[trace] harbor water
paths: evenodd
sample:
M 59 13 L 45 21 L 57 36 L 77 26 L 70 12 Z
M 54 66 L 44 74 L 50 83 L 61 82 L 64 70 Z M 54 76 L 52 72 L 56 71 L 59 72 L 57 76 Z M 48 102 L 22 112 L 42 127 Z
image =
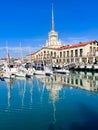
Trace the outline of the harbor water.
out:
M 56 75 L 56 74 L 50 77 L 40 76 L 35 76 L 30 79 L 21 78 L 17 78 L 13 80 L 6 79 L 5 81 L 0 81 L 0 130 L 88 130 L 98 130 L 98 73 L 91 74 L 93 73 L 89 72 L 85 73 L 83 72 L 73 72 L 75 73 L 71 73 L 68 75 L 59 75 L 61 74 Z

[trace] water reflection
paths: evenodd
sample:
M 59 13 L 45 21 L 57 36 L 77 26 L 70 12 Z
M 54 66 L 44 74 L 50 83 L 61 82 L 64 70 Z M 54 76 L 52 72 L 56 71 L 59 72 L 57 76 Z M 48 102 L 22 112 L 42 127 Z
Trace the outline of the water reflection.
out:
M 79 95 L 77 94 L 75 90 L 74 90 L 71 92 L 72 89 L 77 89 L 79 94 L 80 92 L 79 90 L 86 90 L 86 92 L 90 92 L 93 94 L 98 92 L 98 73 L 93 73 L 95 74 L 88 72 L 75 72 L 68 75 L 55 75 L 51 77 L 46 77 L 36 76 L 36 77 L 40 83 L 41 81 L 49 92 L 49 97 L 51 101 L 52 107 L 53 105 L 53 119 L 49 126 L 48 130 L 54 130 L 59 129 L 63 130 L 67 129 L 74 130 L 82 129 L 86 130 L 86 128 L 89 128 L 89 130 L 97 130 L 98 126 L 96 122 L 96 121 L 91 122 L 94 124 L 90 125 L 88 125 L 91 124 L 90 116 L 91 118 L 92 116 L 95 121 L 98 117 L 98 113 L 96 111 L 96 109 L 98 106 L 96 108 L 96 104 L 97 103 L 93 104 L 94 106 L 92 107 L 92 99 L 88 100 L 87 97 L 83 96 L 82 93 L 83 95 L 85 91 L 81 91 L 81 94 Z M 66 107 L 64 106 L 61 106 L 61 108 L 58 107 L 57 104 L 58 100 L 60 103 L 60 99 L 65 101 Z M 60 119 L 58 119 L 58 114 L 57 108 L 61 114 L 59 117 Z M 61 110 L 60 109 L 64 109 L 62 107 L 66 108 L 63 114 Z M 77 107 L 80 114 L 78 116 L 78 112 L 75 112 L 75 109 L 77 109 Z M 80 113 L 83 112 L 85 113 L 85 117 L 83 114 Z M 62 121 L 62 123 L 59 121 L 60 120 Z M 66 123 L 64 122 L 65 120 L 66 122 Z M 57 127 L 58 124 L 58 129 Z M 67 89 L 68 87 L 69 89 Z M 70 91 L 68 90 L 70 89 Z M 65 99 L 66 97 L 66 101 Z M 64 125 L 65 123 L 65 127 Z M 69 124 L 69 128 L 68 126 Z M 70 99 L 72 100 L 69 100 Z M 83 107 L 84 106 L 86 107 Z M 74 112 L 71 112 L 72 111 Z M 69 113 L 66 113 L 67 112 Z M 67 116 L 64 116 L 65 115 Z
M 5 80 L 7 88 L 8 96 L 7 94 L 8 103 L 8 107 L 10 107 L 11 93 L 12 90 L 11 89 L 15 86 L 17 86 L 18 92 L 16 95 L 17 95 L 19 99 L 20 96 L 21 102 L 21 106 L 23 107 L 25 103 L 26 98 L 28 97 L 29 99 L 29 104 L 31 108 L 32 106 L 33 100 L 33 96 L 35 95 L 34 91 L 36 85 L 37 94 L 40 96 L 40 103 L 43 103 L 44 98 L 44 94 L 46 91 L 46 89 L 49 93 L 49 102 L 50 100 L 53 106 L 54 116 L 54 122 L 56 122 L 56 115 L 55 117 L 56 109 L 56 105 L 55 105 L 57 101 L 61 98 L 65 98 L 66 96 L 66 89 L 63 89 L 63 88 L 69 87 L 70 89 L 75 88 L 79 88 L 79 89 L 88 91 L 96 93 L 98 92 L 98 73 L 93 73 L 95 74 L 88 72 L 75 72 L 68 75 L 53 75 L 52 77 L 42 76 L 37 76 L 32 79 L 27 79 L 23 78 L 17 79 L 7 79 Z M 62 94 L 60 94 L 60 93 L 62 90 Z M 28 91 L 28 95 L 27 93 Z M 34 95 L 33 94 L 34 92 Z
M 26 80 L 24 79 L 25 80 L 21 79 L 23 80 L 18 80 L 17 83 L 18 83 L 19 93 L 21 97 L 22 101 L 22 108 L 24 105 L 24 99 L 26 91 Z
M 39 95 L 40 93 L 40 101 L 42 102 L 45 90 L 46 88 L 48 92 L 49 90 L 49 97 L 53 105 L 54 112 L 54 114 L 56 110 L 55 106 L 55 102 L 60 98 L 59 96 L 59 92 L 65 87 L 69 87 L 70 89 L 74 88 L 78 88 L 89 91 L 96 93 L 98 92 L 98 73 L 94 73 L 94 74 L 89 72 L 85 73 L 86 72 L 75 72 L 68 75 L 53 75 L 52 77 L 42 76 L 37 76 L 33 78 L 35 79 L 28 79 L 28 80 L 24 78 L 24 79 L 22 78 L 14 80 L 12 79 L 7 79 L 5 80 L 8 91 L 8 106 L 10 106 L 11 92 L 11 90 L 15 84 L 17 85 L 19 96 L 20 94 L 21 101 L 21 105 L 24 106 L 24 103 L 26 92 L 29 88 L 30 104 L 32 104 L 33 98 L 34 81 L 35 83 L 36 81 L 36 87 L 38 90 Z M 65 90 L 63 90 L 63 92 L 62 96 L 66 95 L 65 94 Z M 55 120 L 55 115 L 54 118 L 54 123 L 56 119 Z
M 72 73 L 68 74 L 70 75 L 53 75 L 52 77 L 38 76 L 32 78 L 34 79 L 26 79 L 21 78 L 14 80 L 6 80 L 5 82 L 1 82 L 1 86 L 3 83 L 3 85 L 2 89 L 0 86 L 0 100 L 0 109 L 4 111 L 0 111 L 0 116 L 4 117 L 0 119 L 0 128 L 4 129 L 4 128 L 12 130 L 19 129 L 19 125 L 22 129 L 27 130 L 27 129 L 31 130 L 33 129 L 40 130 L 66 130 L 64 129 L 71 130 L 83 129 L 90 128 L 86 126 L 91 126 L 91 129 L 93 130 L 95 124 L 97 129 L 96 121 L 94 122 L 98 117 L 98 103 L 97 105 L 98 97 L 97 93 L 98 89 L 98 73 L 92 74 L 93 73 L 76 72 Z M 89 125 L 89 123 L 91 124 L 90 116 L 92 119 L 93 117 L 93 125 Z M 6 112 L 3 110 L 6 110 L 6 106 L 10 108 Z M 91 93 L 92 96 L 87 96 L 88 93 Z M 3 102 L 5 102 L 5 106 L 4 107 Z M 6 100 L 8 101 L 4 100 L 3 99 L 8 99 Z M 87 123 L 88 125 L 85 124 Z M 8 125 L 3 125 L 6 124 Z
M 58 93 L 63 87 L 68 86 L 71 88 L 74 88 L 72 87 L 83 89 L 88 91 L 97 92 L 98 90 L 98 73 L 94 73 L 94 74 L 90 72 L 75 72 L 73 73 L 72 73 L 68 75 L 55 75 L 51 77 L 37 77 L 39 80 L 45 84 L 47 89 L 50 90 L 51 90 L 51 95 L 52 99 L 57 100 L 58 98 Z
M 7 95 L 8 99 L 8 107 L 10 107 L 10 103 L 11 95 L 11 89 L 14 84 L 15 80 L 16 79 L 5 79 L 6 84 L 8 91 L 8 97 Z

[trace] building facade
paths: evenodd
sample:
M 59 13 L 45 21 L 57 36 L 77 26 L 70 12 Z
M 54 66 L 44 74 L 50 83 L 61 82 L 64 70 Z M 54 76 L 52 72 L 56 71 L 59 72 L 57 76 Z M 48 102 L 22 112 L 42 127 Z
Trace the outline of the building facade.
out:
M 52 63 L 54 65 L 63 65 L 63 64 L 75 62 L 76 63 L 94 63 L 96 59 L 98 62 L 98 55 L 96 55 L 96 51 L 98 51 L 98 42 L 95 40 L 90 41 L 86 42 L 81 42 L 77 44 L 72 44 L 64 46 L 63 47 L 61 43 L 58 39 L 58 34 L 59 33 L 55 32 L 54 25 L 54 18 L 53 7 L 52 9 L 52 28 L 49 34 L 49 37 L 47 41 L 46 42 L 46 46 L 42 48 L 36 52 L 27 56 L 27 57 L 29 60 L 31 56 L 31 58 L 34 63 L 43 62 L 46 64 L 48 64 Z

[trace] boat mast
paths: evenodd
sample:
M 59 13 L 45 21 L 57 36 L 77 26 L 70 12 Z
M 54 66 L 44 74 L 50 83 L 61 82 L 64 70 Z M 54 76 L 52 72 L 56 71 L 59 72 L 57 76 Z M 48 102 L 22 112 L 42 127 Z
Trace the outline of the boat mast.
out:
M 7 43 L 6 44 L 6 62 L 8 67 L 10 63 L 10 56 L 9 55 Z

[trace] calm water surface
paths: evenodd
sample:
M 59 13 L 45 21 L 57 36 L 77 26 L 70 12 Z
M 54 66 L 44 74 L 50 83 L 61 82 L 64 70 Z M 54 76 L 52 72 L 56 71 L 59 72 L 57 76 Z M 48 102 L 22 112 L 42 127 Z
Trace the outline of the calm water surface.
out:
M 73 73 L 69 75 L 66 76 L 62 75 L 55 75 L 52 77 L 37 76 L 32 78 L 33 79 L 25 79 L 21 78 L 13 80 L 0 81 L 0 130 L 88 130 L 98 130 L 98 73 L 94 74 L 81 72 L 79 73 Z

